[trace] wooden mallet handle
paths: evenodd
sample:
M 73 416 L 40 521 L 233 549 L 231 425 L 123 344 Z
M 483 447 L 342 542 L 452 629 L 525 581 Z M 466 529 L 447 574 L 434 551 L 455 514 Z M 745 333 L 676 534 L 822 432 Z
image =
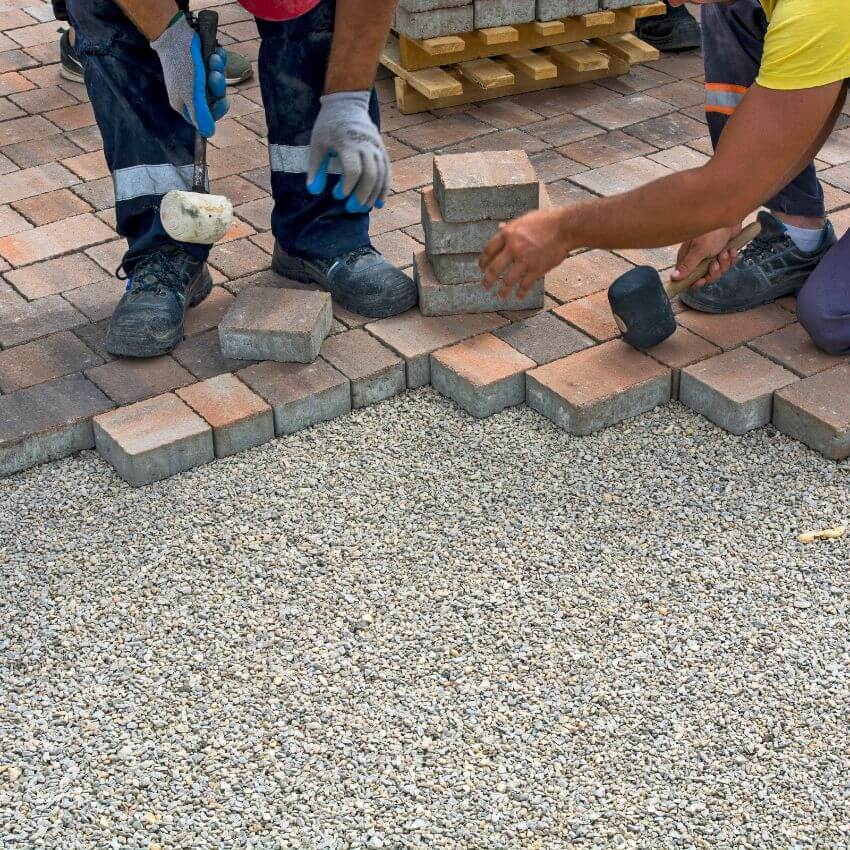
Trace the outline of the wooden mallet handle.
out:
M 672 299 L 690 287 L 697 281 L 704 277 L 715 258 L 711 257 L 706 259 L 699 264 L 690 275 L 679 281 L 667 281 L 662 284 L 669 298 Z M 724 250 L 739 250 L 745 246 L 761 233 L 761 226 L 758 222 L 754 222 L 745 228 L 729 242 Z

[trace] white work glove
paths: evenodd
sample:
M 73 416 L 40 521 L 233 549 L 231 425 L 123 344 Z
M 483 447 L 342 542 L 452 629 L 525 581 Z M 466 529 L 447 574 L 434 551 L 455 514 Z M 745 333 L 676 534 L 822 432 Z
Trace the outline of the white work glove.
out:
M 347 199 L 346 210 L 351 213 L 366 212 L 374 206 L 382 207 L 390 185 L 390 162 L 379 131 L 369 113 L 370 91 L 340 92 L 321 96 L 321 108 L 312 131 L 307 189 L 311 194 L 318 195 L 325 191 L 329 170 L 342 173 L 333 191 L 333 196 L 338 200 Z
M 170 105 L 206 138 L 214 135 L 216 122 L 226 114 L 228 107 L 226 96 L 225 66 L 226 58 L 223 48 L 219 48 L 211 55 L 207 69 L 204 65 L 201 49 L 201 39 L 182 14 L 170 24 L 158 39 L 151 42 L 151 46 L 159 57 L 163 70 Z

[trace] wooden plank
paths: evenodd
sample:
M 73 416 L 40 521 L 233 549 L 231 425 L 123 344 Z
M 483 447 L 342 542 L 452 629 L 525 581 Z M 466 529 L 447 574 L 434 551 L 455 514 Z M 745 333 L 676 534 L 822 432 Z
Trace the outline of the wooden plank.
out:
M 532 27 L 535 33 L 543 38 L 547 38 L 564 33 L 566 28 L 563 20 L 554 20 L 550 21 L 536 21 L 532 23 Z
M 506 64 L 521 75 L 534 80 L 545 80 L 557 78 L 558 74 L 558 66 L 542 53 L 536 53 L 532 51 L 524 51 L 505 55 L 502 59 Z
M 601 10 L 599 11 L 583 14 L 578 16 L 582 23 L 586 27 L 592 27 L 609 25 L 613 25 L 617 19 L 614 10 Z
M 666 4 L 661 2 L 651 4 L 637 5 L 630 7 L 628 11 L 631 12 L 632 16 L 636 19 L 666 14 L 667 10 Z
M 431 56 L 444 56 L 456 53 L 461 52 L 465 49 L 466 43 L 462 37 L 454 35 L 421 40 L 420 44 L 422 49 Z
M 484 90 L 488 90 L 513 86 L 516 81 L 515 75 L 504 65 L 489 58 L 484 58 L 458 64 L 461 75 Z
M 433 101 L 429 100 L 409 86 L 405 80 L 397 78 L 396 86 L 398 110 L 404 114 L 411 114 L 436 109 L 489 100 L 510 95 L 542 90 L 567 85 L 574 85 L 584 82 L 617 76 L 628 73 L 630 63 L 611 55 L 609 69 L 580 73 L 562 66 L 558 67 L 558 76 L 552 79 L 534 80 L 526 78 L 519 80 L 512 86 L 488 90 L 482 89 L 469 82 L 463 82 L 463 95 L 443 98 Z
M 576 43 L 547 48 L 546 53 L 552 61 L 578 72 L 583 72 L 607 69 L 609 65 L 609 55 L 582 43 Z
M 459 95 L 464 91 L 461 82 L 441 68 L 431 68 L 411 73 L 407 76 L 408 83 L 417 91 L 426 97 L 432 100 Z
M 640 39 L 632 33 L 626 33 L 596 38 L 594 43 L 605 48 L 609 52 L 633 64 L 649 61 L 657 60 L 660 55 L 659 51 Z
M 474 31 L 477 38 L 487 46 L 509 44 L 519 41 L 519 31 L 513 26 L 500 26 L 498 27 L 485 28 Z

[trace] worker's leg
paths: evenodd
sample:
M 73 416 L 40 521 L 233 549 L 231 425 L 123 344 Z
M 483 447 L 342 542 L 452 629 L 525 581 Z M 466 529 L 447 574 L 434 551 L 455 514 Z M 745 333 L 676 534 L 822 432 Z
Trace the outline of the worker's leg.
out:
M 820 348 L 832 354 L 850 354 L 850 231 L 826 254 L 797 296 L 797 311 L 799 320 Z
M 345 201 L 336 201 L 330 193 L 336 181 L 331 178 L 327 191 L 317 197 L 308 193 L 306 186 L 311 132 L 319 111 L 333 35 L 335 5 L 333 0 L 324 0 L 310 12 L 293 20 L 282 22 L 257 21 L 262 41 L 259 57 L 259 73 L 268 126 L 273 195 L 275 199 L 272 228 L 278 243 L 284 251 L 308 258 L 329 258 L 338 256 L 370 244 L 368 214 L 353 214 L 345 211 Z M 371 112 L 375 123 L 380 122 L 377 98 L 373 95 Z
M 113 0 L 68 0 L 69 17 L 76 31 L 76 49 L 84 68 L 86 84 L 104 144 L 104 152 L 114 180 L 118 231 L 129 241 L 124 265 L 131 269 L 135 260 L 156 248 L 173 242 L 163 229 L 159 216 L 159 204 L 163 195 L 173 189 L 190 189 L 192 184 L 195 129 L 173 110 L 169 103 L 159 59 L 148 43 Z M 185 250 L 199 259 L 205 259 L 209 251 L 206 246 L 182 245 Z

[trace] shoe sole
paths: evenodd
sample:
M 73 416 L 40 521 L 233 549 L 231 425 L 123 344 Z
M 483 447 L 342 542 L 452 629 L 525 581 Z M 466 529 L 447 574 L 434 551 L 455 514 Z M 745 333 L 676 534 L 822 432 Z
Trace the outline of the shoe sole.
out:
M 123 333 L 120 341 L 113 339 L 111 325 L 107 336 L 105 347 L 109 353 L 116 356 L 135 358 L 148 358 L 160 356 L 167 354 L 174 350 L 184 338 L 185 312 L 183 319 L 172 337 L 153 344 L 149 336 Z M 187 310 L 203 302 L 211 292 L 213 286 L 212 277 L 206 264 L 193 284 L 194 290 L 187 304 Z
M 253 77 L 253 70 L 249 70 L 240 76 L 236 77 L 226 78 L 226 84 L 229 86 L 235 86 L 240 84 L 249 80 Z
M 73 71 L 67 68 L 63 65 L 60 65 L 59 73 L 62 78 L 69 81 L 77 83 L 84 84 L 84 77 L 82 73 Z

